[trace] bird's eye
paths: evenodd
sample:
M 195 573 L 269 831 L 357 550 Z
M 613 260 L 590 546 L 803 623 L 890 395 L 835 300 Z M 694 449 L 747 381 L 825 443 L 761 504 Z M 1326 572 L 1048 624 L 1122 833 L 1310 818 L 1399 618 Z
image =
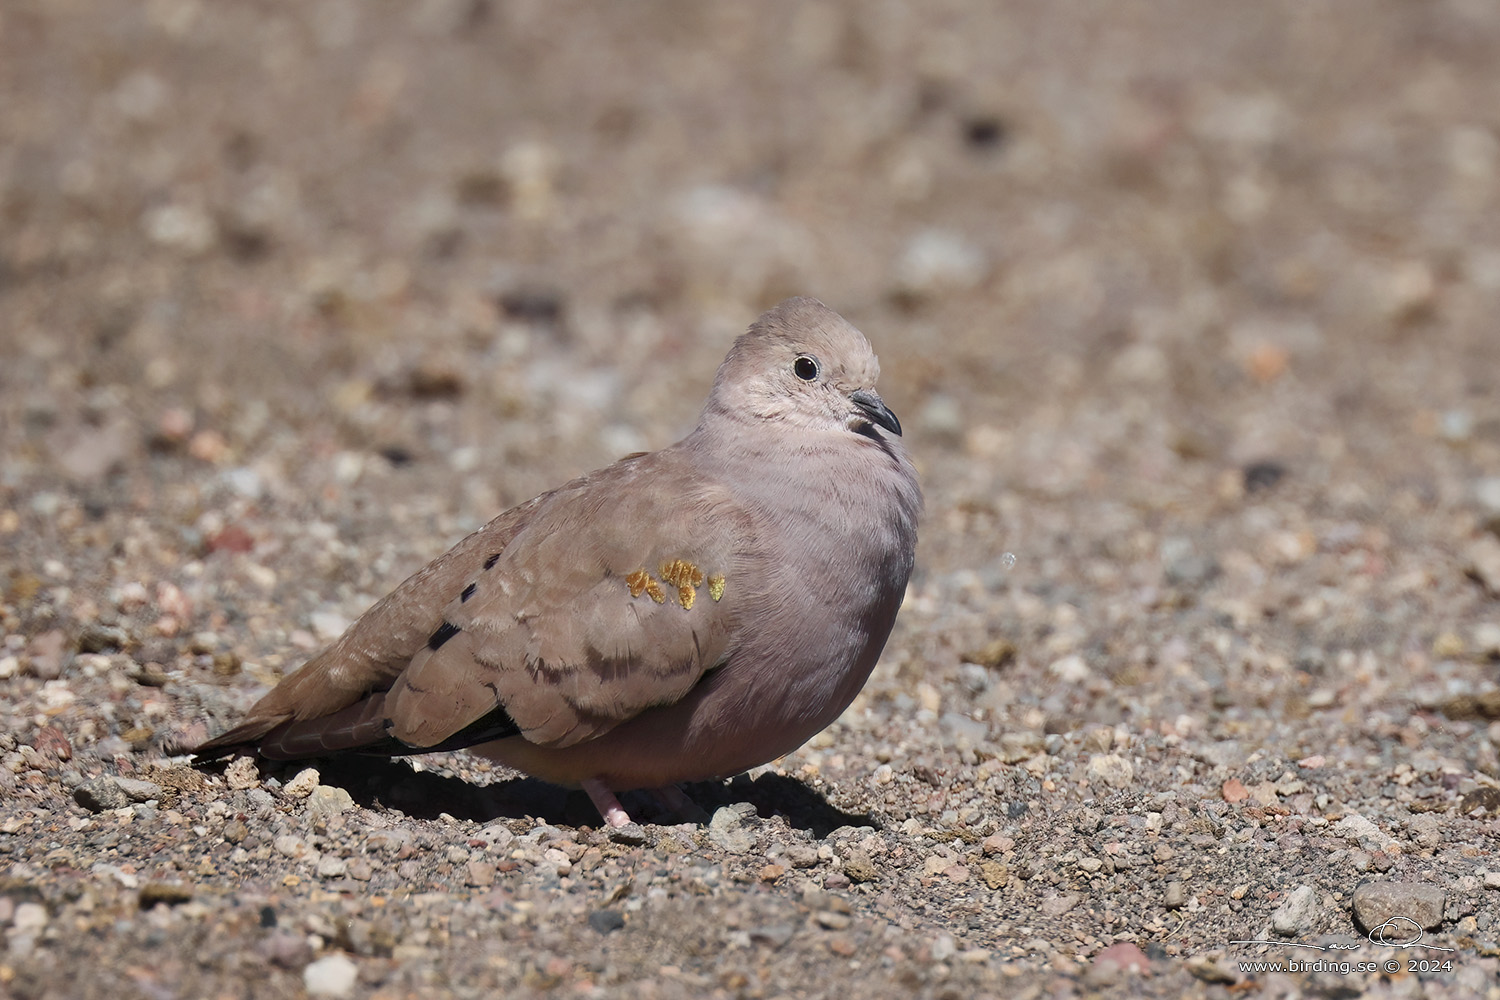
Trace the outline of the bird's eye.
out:
M 819 374 L 819 366 L 816 359 L 807 355 L 801 355 L 796 358 L 793 368 L 794 374 L 803 381 L 815 381 Z

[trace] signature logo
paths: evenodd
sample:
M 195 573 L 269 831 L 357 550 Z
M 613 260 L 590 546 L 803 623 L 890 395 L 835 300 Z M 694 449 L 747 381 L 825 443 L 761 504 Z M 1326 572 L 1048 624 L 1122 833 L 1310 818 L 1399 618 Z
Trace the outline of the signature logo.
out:
M 1366 938 L 1374 945 L 1403 949 L 1419 947 L 1430 950 L 1444 952 L 1456 952 L 1457 949 L 1423 944 L 1424 930 L 1416 920 L 1404 915 L 1394 915 L 1370 929 Z M 1333 951 L 1352 951 L 1361 947 L 1360 943 L 1320 945 L 1273 940 L 1246 939 L 1227 942 L 1232 945 L 1241 944 L 1257 944 L 1308 949 L 1322 952 Z

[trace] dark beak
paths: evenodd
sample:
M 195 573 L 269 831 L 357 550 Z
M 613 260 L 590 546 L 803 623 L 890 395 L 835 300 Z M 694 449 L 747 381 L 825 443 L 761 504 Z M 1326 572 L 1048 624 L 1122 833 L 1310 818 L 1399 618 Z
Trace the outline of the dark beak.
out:
M 852 393 L 850 398 L 861 415 L 871 423 L 884 429 L 898 436 L 902 435 L 901 425 L 895 414 L 886 406 L 877 393 L 872 390 L 861 389 Z

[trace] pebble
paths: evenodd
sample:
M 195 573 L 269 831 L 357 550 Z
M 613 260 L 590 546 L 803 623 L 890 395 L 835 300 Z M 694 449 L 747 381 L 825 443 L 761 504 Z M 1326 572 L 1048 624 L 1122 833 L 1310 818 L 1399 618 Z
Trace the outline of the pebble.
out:
M 1075 893 L 1066 893 L 1043 898 L 1037 907 L 1043 915 L 1054 918 L 1059 917 L 1071 910 L 1082 900 L 1082 895 Z
M 1209 956 L 1196 955 L 1188 958 L 1185 964 L 1188 972 L 1197 979 L 1203 982 L 1213 984 L 1234 984 L 1237 980 L 1236 974 L 1230 971 Z
M 1485 871 L 1483 874 L 1483 885 L 1486 890 L 1500 890 L 1500 871 Z
M 625 927 L 625 917 L 616 910 L 600 909 L 590 913 L 587 919 L 589 926 L 602 935 L 606 935 Z
M 316 819 L 323 819 L 346 812 L 355 807 L 349 791 L 339 787 L 319 785 L 311 790 L 307 797 L 307 809 L 309 817 Z
M 283 786 L 283 795 L 290 798 L 307 798 L 320 783 L 320 772 L 315 768 L 308 767 L 303 769 Z
M 1476 651 L 1481 655 L 1493 659 L 1500 659 L 1500 622 L 1484 622 L 1475 627 L 1473 633 L 1473 640 Z
M 755 819 L 756 809 L 752 803 L 736 803 L 721 807 L 714 813 L 709 825 L 709 838 L 729 854 L 745 854 L 754 849 L 756 836 L 751 826 Z
M 1134 768 L 1129 760 L 1117 754 L 1099 754 L 1090 757 L 1087 770 L 1090 780 L 1102 783 L 1113 788 L 1126 788 L 1134 781 Z
M 497 867 L 494 863 L 483 861 L 470 861 L 465 866 L 465 884 L 472 887 L 490 887 L 496 879 Z
M 320 878 L 331 879 L 344 877 L 348 871 L 348 862 L 344 859 L 328 853 L 319 858 L 316 867 L 316 873 Z
M 283 856 L 294 860 L 298 860 L 309 857 L 313 853 L 313 849 L 303 838 L 290 834 L 283 834 L 274 838 L 273 846 L 276 851 Z
M 637 823 L 631 822 L 622 827 L 610 828 L 607 833 L 608 837 L 611 842 L 627 846 L 639 846 L 648 842 L 650 838 L 644 827 Z
M 1481 584 L 1491 598 L 1500 598 L 1500 540 L 1489 534 L 1485 534 L 1469 544 L 1465 552 L 1465 572 Z
M 83 782 L 74 789 L 73 796 L 76 802 L 95 813 L 126 807 L 131 803 L 131 798 L 114 777 L 100 776 Z
M 1302 885 L 1295 888 L 1271 915 L 1271 927 L 1274 933 L 1284 937 L 1302 936 L 1315 929 L 1320 909 L 1320 901 L 1316 890 L 1312 886 Z
M 67 654 L 67 635 L 59 629 L 52 629 L 35 636 L 27 646 L 27 661 L 31 675 L 43 680 L 53 680 L 60 677 L 66 664 Z
M 1150 959 L 1138 945 L 1128 941 L 1121 941 L 1110 945 L 1099 952 L 1093 959 L 1092 969 L 1106 978 L 1112 978 L 1112 974 L 1128 972 L 1140 975 L 1148 974 L 1150 970 Z
M 303 969 L 304 986 L 310 996 L 340 998 L 352 995 L 357 982 L 358 968 L 353 961 L 341 953 L 335 953 L 314 961 Z
M 1442 889 L 1432 884 L 1411 882 L 1374 881 L 1363 883 L 1355 889 L 1353 897 L 1353 912 L 1360 925 L 1369 932 L 1396 917 L 1403 917 L 1416 922 L 1423 930 L 1434 930 L 1441 925 L 1444 915 L 1446 896 Z M 1407 926 L 1403 929 L 1395 924 L 1385 939 L 1390 943 L 1402 943 L 1414 937 L 1415 929 L 1404 921 L 1396 921 Z
M 924 297 L 935 296 L 947 291 L 975 288 L 987 277 L 989 266 L 984 252 L 961 234 L 951 230 L 932 228 L 917 233 L 904 246 L 894 265 L 894 283 L 898 291 L 907 295 Z
M 258 787 L 261 782 L 260 769 L 255 759 L 251 757 L 237 757 L 226 766 L 224 775 L 226 784 L 231 790 L 246 790 Z
M 852 916 L 841 912 L 824 910 L 819 912 L 814 915 L 815 922 L 825 929 L 837 931 L 847 929 L 853 922 Z
M 777 845 L 767 852 L 768 859 L 781 861 L 793 868 L 803 869 L 816 867 L 819 862 L 818 850 L 809 844 L 801 843 L 795 843 L 787 845 Z
M 15 934 L 34 935 L 41 933 L 49 923 L 49 915 L 45 905 L 33 902 L 26 902 L 16 904 L 11 922 L 11 932 Z
M 1170 881 L 1166 887 L 1164 897 L 1164 905 L 1169 909 L 1178 909 L 1186 904 L 1188 897 L 1185 885 L 1182 881 Z
M 848 852 L 843 863 L 843 872 L 851 881 L 859 883 L 878 881 L 879 871 L 868 853 L 862 849 L 856 848 Z
M 159 800 L 164 793 L 161 785 L 151 781 L 126 777 L 115 777 L 114 782 L 128 797 L 132 802 L 146 802 L 152 800 Z
M 1092 672 L 1084 658 L 1077 654 L 1070 654 L 1053 661 L 1049 666 L 1049 672 L 1064 683 L 1075 684 L 1080 683 L 1088 679 Z
M 1362 848 L 1372 851 L 1382 850 L 1389 844 L 1394 843 L 1393 839 L 1382 831 L 1372 821 L 1357 813 L 1349 813 L 1330 828 L 1334 834 L 1355 842 Z
M 1475 481 L 1473 489 L 1474 495 L 1480 506 L 1492 514 L 1500 514 L 1500 476 L 1487 476 Z

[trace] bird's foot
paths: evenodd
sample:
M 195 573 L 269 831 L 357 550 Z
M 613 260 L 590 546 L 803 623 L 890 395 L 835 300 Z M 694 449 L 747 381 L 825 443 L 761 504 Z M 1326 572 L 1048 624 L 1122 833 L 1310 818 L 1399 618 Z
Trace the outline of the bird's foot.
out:
M 628 813 L 624 810 L 614 792 L 599 778 L 584 779 L 580 784 L 608 826 L 615 829 L 619 829 L 629 825 L 632 821 Z

